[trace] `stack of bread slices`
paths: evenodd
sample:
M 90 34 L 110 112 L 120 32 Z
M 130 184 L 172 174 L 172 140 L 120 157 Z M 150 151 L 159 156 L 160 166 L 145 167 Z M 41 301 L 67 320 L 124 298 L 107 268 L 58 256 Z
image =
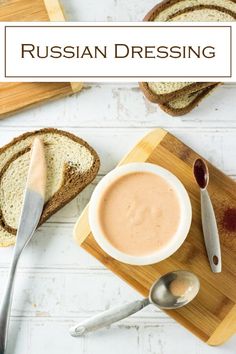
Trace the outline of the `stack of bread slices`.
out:
M 236 20 L 236 0 L 164 0 L 153 8 L 145 17 L 143 21 L 176 22 L 231 22 Z M 140 86 L 146 97 L 151 101 L 159 104 L 164 111 L 173 116 L 178 116 L 183 115 L 191 111 L 204 98 L 217 87 L 221 83 L 214 83 L 175 82 L 161 82 L 157 83 L 151 82 L 142 82 Z

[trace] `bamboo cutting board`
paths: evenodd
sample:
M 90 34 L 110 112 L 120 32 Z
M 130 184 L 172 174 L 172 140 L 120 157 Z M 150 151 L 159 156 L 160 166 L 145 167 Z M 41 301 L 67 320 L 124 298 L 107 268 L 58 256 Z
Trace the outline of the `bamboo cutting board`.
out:
M 172 135 L 161 129 L 156 129 L 143 138 L 121 162 L 121 164 L 132 162 L 148 162 L 157 164 L 169 170 L 179 178 L 187 189 L 191 200 L 193 211 L 193 221 L 188 237 L 179 250 L 169 258 L 157 264 L 149 266 L 133 266 L 121 263 L 108 256 L 98 245 L 91 234 L 88 222 L 87 207 L 83 212 L 75 227 L 74 236 L 77 243 L 130 285 L 140 292 L 143 296 L 147 296 L 152 283 L 162 274 L 179 269 L 184 269 L 192 271 L 200 277 L 201 289 L 196 299 L 189 305 L 181 309 L 167 312 L 173 318 L 201 339 L 211 345 L 220 345 L 236 332 L 236 183 L 209 163 L 210 178 L 209 191 L 215 210 L 221 238 L 223 269 L 222 273 L 216 274 L 211 272 L 206 254 L 201 226 L 199 191 L 192 174 L 193 161 L 200 156 Z
M 72 94 L 80 91 L 82 87 L 82 83 L 0 83 L 0 119 L 13 113 L 29 107 L 43 102 Z M 59 0 L 0 0 L 0 21 L 65 21 L 65 19 Z

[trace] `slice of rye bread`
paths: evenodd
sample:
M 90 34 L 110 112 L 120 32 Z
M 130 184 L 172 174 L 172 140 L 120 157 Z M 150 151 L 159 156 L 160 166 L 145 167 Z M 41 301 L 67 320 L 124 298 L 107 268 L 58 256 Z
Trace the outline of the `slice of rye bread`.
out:
M 215 84 L 214 86 L 210 86 L 201 90 L 195 92 L 191 92 L 180 97 L 167 103 L 159 105 L 161 109 L 167 113 L 172 116 L 180 116 L 184 115 L 188 113 L 193 109 L 206 97 L 218 86 L 221 84 Z
M 190 93 L 194 93 L 206 88 L 213 86 L 217 83 L 196 83 L 174 82 L 149 82 L 151 83 L 145 82 L 139 82 L 139 86 L 147 99 L 153 103 L 164 104 L 182 97 L 182 96 Z
M 161 22 L 180 21 L 184 22 L 186 21 L 195 22 L 202 21 L 206 22 L 217 21 L 236 21 L 236 0 L 164 0 L 153 8 L 145 17 L 143 21 L 157 21 Z M 192 83 L 194 82 L 186 83 L 187 82 L 171 83 L 162 82 L 160 83 L 142 83 L 139 85 L 149 100 L 152 95 L 152 102 L 159 103 L 164 103 L 176 98 L 186 93 L 195 91 L 216 84 L 214 83 Z
M 15 243 L 18 223 L 22 206 L 23 196 L 29 165 L 31 145 L 33 140 L 36 136 L 40 137 L 44 143 L 47 166 L 47 177 L 46 200 L 39 226 L 57 211 L 79 194 L 96 176 L 100 165 L 99 157 L 93 148 L 80 138 L 70 133 L 52 128 L 48 128 L 40 130 L 26 133 L 16 138 L 11 142 L 0 149 L 0 246 L 3 247 L 9 246 Z

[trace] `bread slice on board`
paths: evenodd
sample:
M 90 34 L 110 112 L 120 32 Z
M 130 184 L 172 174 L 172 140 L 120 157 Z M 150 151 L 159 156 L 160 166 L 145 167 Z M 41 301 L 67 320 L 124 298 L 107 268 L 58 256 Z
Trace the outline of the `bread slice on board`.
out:
M 145 17 L 143 21 L 174 22 L 185 21 L 194 22 L 198 22 L 200 21 L 207 22 L 236 21 L 236 0 L 164 0 L 153 8 Z M 213 83 L 188 83 L 184 82 L 174 83 L 168 83 L 162 82 L 160 83 L 142 83 L 141 87 L 146 97 L 151 98 L 152 96 L 152 102 L 160 103 L 162 104 L 174 99 L 176 99 L 183 94 L 195 91 L 215 84 Z
M 176 99 L 164 104 L 160 104 L 160 108 L 167 113 L 172 116 L 179 116 L 184 115 L 191 111 L 193 109 L 207 96 L 218 86 L 221 84 L 216 84 L 208 87 L 196 92 L 192 92 L 184 95 Z
M 37 131 L 26 133 L 16 138 L 11 142 L 0 149 L 0 247 L 9 246 L 15 243 L 17 227 L 22 206 L 23 196 L 30 159 L 30 150 L 33 139 L 37 136 L 41 138 L 44 143 L 47 165 L 47 177 L 46 202 L 40 222 L 41 225 L 44 222 L 57 211 L 79 194 L 96 176 L 100 165 L 99 157 L 93 148 L 80 138 L 70 133 L 52 128 L 48 128 Z

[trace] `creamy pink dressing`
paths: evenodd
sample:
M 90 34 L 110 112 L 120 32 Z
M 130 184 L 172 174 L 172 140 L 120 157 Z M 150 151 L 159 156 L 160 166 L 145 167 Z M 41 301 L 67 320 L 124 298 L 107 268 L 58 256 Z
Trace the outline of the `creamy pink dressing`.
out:
M 178 279 L 173 280 L 170 284 L 169 288 L 172 294 L 173 295 L 177 297 L 182 297 L 186 295 L 190 291 L 188 290 L 192 290 L 192 287 L 190 281 L 187 279 L 180 279 L 176 278 Z
M 27 187 L 32 190 L 40 194 L 43 198 L 45 197 L 46 181 L 46 163 L 44 151 L 44 145 L 40 138 L 35 138 L 32 144 L 31 153 L 31 158 L 30 162 L 28 178 L 27 183 Z
M 142 256 L 154 253 L 168 244 L 172 239 L 177 231 L 180 220 L 180 206 L 177 194 L 169 183 L 163 178 L 153 173 L 147 172 L 131 172 L 117 179 L 106 189 L 101 197 L 99 208 L 99 222 L 104 235 L 115 248 L 127 254 L 135 256 Z

